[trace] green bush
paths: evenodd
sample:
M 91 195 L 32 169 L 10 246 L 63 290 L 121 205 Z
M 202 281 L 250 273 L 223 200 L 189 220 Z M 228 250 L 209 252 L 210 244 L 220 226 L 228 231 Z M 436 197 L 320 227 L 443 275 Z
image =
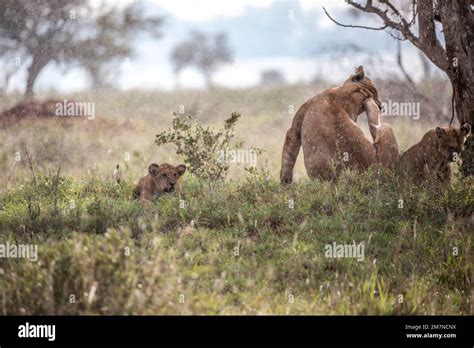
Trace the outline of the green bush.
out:
M 156 135 L 156 144 L 160 146 L 171 143 L 175 145 L 177 154 L 183 156 L 189 172 L 200 178 L 210 180 L 215 180 L 224 178 L 229 168 L 227 161 L 221 160 L 222 154 L 224 154 L 233 148 L 240 148 L 243 144 L 233 142 L 235 126 L 240 116 L 238 113 L 232 113 L 231 117 L 225 120 L 224 127 L 217 131 L 212 127 L 204 127 L 190 116 L 181 116 L 174 113 L 174 115 L 171 128 Z

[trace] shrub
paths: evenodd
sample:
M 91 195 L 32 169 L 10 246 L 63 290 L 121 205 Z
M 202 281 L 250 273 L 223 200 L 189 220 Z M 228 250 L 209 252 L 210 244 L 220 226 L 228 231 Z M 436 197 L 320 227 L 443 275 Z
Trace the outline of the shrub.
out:
M 213 126 L 204 127 L 190 116 L 180 116 L 175 113 L 172 123 L 171 128 L 156 135 L 155 143 L 159 146 L 167 144 L 174 144 L 176 148 L 176 153 L 183 156 L 189 171 L 202 179 L 215 180 L 224 178 L 230 166 L 226 162 L 221 160 L 221 154 L 227 152 L 232 148 L 242 148 L 242 142 L 233 142 L 235 126 L 241 114 L 234 112 L 225 122 L 224 127 L 216 131 Z

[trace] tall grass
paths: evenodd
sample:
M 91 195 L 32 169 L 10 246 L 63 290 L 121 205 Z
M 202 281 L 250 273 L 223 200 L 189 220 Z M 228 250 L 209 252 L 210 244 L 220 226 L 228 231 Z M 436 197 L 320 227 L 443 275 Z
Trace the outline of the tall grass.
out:
M 181 197 L 170 194 L 145 207 L 130 199 L 131 181 L 119 185 L 93 178 L 60 177 L 57 189 L 52 189 L 52 177 L 37 175 L 35 188 L 30 179 L 0 197 L 0 226 L 2 242 L 39 244 L 38 262 L 21 259 L 0 259 L 0 303 L 5 314 L 470 314 L 472 216 L 474 203 L 472 178 L 457 182 L 450 188 L 423 188 L 402 182 L 382 170 L 374 169 L 366 173 L 345 172 L 336 182 L 302 180 L 294 185 L 282 187 L 273 179 L 261 174 L 248 175 L 244 179 L 209 185 L 189 175 L 184 177 Z M 365 259 L 324 257 L 325 245 L 333 243 L 365 243 Z M 30 206 L 41 207 L 32 216 Z

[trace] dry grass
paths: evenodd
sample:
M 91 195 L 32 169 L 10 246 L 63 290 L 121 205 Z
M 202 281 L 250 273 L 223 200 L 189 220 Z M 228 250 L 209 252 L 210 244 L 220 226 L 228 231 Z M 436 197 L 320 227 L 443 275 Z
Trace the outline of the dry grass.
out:
M 266 165 L 271 175 L 278 176 L 282 145 L 286 131 L 290 126 L 293 115 L 289 112 L 293 105 L 294 111 L 307 99 L 328 86 L 295 85 L 278 87 L 269 89 L 259 88 L 244 90 L 217 89 L 210 93 L 203 91 L 153 92 L 135 91 L 123 92 L 113 91 L 87 92 L 68 97 L 77 101 L 95 102 L 96 119 L 82 122 L 58 120 L 35 122 L 24 122 L 0 130 L 1 137 L 0 170 L 10 178 L 9 186 L 23 176 L 27 167 L 24 159 L 13 168 L 17 151 L 24 155 L 24 148 L 28 148 L 36 164 L 44 170 L 54 170 L 61 164 L 63 173 L 80 177 L 86 175 L 96 175 L 102 178 L 109 178 L 116 164 L 121 164 L 126 178 L 136 181 L 151 161 L 176 163 L 180 161 L 174 154 L 171 148 L 158 149 L 154 143 L 155 135 L 169 126 L 174 112 L 180 112 L 184 106 L 184 113 L 193 115 L 204 124 L 219 125 L 235 111 L 240 112 L 242 116 L 237 127 L 236 137 L 245 142 L 245 147 L 259 147 L 265 151 L 259 158 L 259 164 Z M 436 123 L 424 108 L 425 103 L 421 101 L 421 116 L 419 121 L 408 117 L 385 117 L 384 121 L 393 124 L 401 151 L 418 141 L 424 133 Z M 406 101 L 417 101 L 415 97 L 390 90 L 388 83 L 379 83 L 384 86 L 380 94 L 382 98 Z M 295 169 L 295 179 L 306 176 L 301 154 Z M 11 97 L 0 101 L 6 107 L 12 106 L 19 98 Z M 358 122 L 369 137 L 365 114 Z M 233 177 L 240 177 L 243 171 L 238 168 L 231 173 Z M 52 97 L 61 99 L 69 96 L 41 95 L 41 99 Z M 5 176 L 0 184 L 5 187 Z M 439 124 L 448 122 L 447 118 Z M 433 99 L 439 97 L 434 93 Z

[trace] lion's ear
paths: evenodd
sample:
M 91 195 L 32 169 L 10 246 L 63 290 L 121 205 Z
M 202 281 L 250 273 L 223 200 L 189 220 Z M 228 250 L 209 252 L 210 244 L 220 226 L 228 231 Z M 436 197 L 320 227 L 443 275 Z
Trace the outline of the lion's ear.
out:
M 155 163 L 153 163 L 149 165 L 148 170 L 149 174 L 152 176 L 156 176 L 158 174 L 159 170 L 159 165 Z
M 364 66 L 360 66 L 356 68 L 352 79 L 354 82 L 358 82 L 362 80 L 363 79 L 365 75 L 363 67 Z
M 471 125 L 470 125 L 467 123 L 466 123 L 461 127 L 461 131 L 463 135 L 463 136 L 467 137 L 471 135 Z
M 439 138 L 440 138 L 446 135 L 446 131 L 442 128 L 440 127 L 436 127 L 435 132 L 438 137 Z
M 186 170 L 186 166 L 183 164 L 179 164 L 181 165 L 176 166 L 176 168 L 178 172 L 178 173 L 181 177 L 185 172 Z

